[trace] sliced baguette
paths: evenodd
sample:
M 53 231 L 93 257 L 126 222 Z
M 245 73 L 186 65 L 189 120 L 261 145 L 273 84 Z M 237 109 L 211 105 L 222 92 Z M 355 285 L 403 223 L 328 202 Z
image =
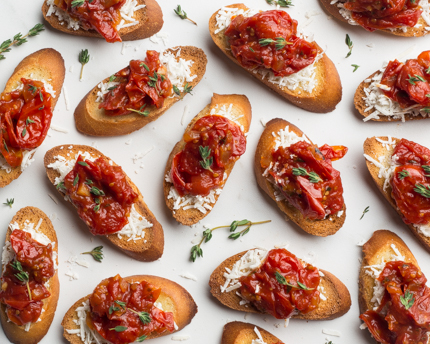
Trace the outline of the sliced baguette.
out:
M 221 108 L 224 104 L 228 107 L 233 104 L 232 112 L 233 117 L 243 113 L 243 116 L 237 120 L 243 127 L 245 133 L 247 133 L 249 129 L 252 117 L 251 106 L 247 97 L 243 95 L 219 95 L 214 93 L 210 103 L 196 116 L 192 120 L 184 131 L 189 131 L 199 119 L 210 114 L 210 110 L 217 105 Z M 173 184 L 164 179 L 163 186 L 165 201 L 173 216 L 178 222 L 184 225 L 190 226 L 196 223 L 208 215 L 212 211 L 208 209 L 205 214 L 196 209 L 183 210 L 183 208 L 174 210 L 174 199 L 168 199 L 169 192 Z M 165 176 L 169 174 L 174 156 L 182 150 L 185 146 L 185 142 L 182 138 L 174 147 L 168 158 L 165 170 Z M 221 188 L 222 189 L 227 181 L 230 174 L 234 166 L 234 163 L 224 171 L 227 175 Z M 215 203 L 210 205 L 214 207 L 220 195 L 215 195 Z
M 319 113 L 325 113 L 333 111 L 342 98 L 342 88 L 340 79 L 337 70 L 333 63 L 326 55 L 320 47 L 318 52 L 323 55 L 316 63 L 316 70 L 317 85 L 311 94 L 300 87 L 298 87 L 293 91 L 289 89 L 285 86 L 281 87 L 268 81 L 269 80 L 260 74 L 249 69 L 244 68 L 248 73 L 263 83 L 271 89 L 298 107 L 302 108 L 309 111 Z M 223 30 L 215 34 L 217 27 L 217 22 L 216 17 L 218 11 L 211 16 L 209 23 L 209 28 L 210 34 L 214 42 L 228 58 L 239 66 L 243 68 L 237 60 L 232 54 Z M 243 4 L 234 4 L 225 7 L 236 8 L 245 10 L 249 9 Z
M 388 166 L 389 160 L 394 150 L 394 146 L 389 146 L 388 148 L 384 148 L 381 142 L 376 140 L 377 137 L 373 137 L 371 138 L 367 138 L 364 143 L 364 154 L 365 154 L 373 158 L 377 161 L 380 156 L 384 156 L 384 167 Z M 385 198 L 397 212 L 402 218 L 401 212 L 398 209 L 394 199 L 391 197 L 392 190 L 390 183 L 385 192 L 383 188 L 385 181 L 384 177 L 379 178 L 379 168 L 371 162 L 366 159 L 366 164 L 371 176 L 379 190 Z M 423 235 L 414 225 L 410 224 L 405 224 L 428 251 L 430 251 L 430 238 Z M 388 140 L 388 137 L 381 136 L 377 138 L 385 141 Z M 396 142 L 396 146 L 400 140 L 396 138 L 391 139 Z
M 135 12 L 133 18 L 139 22 L 137 25 L 123 28 L 118 31 L 122 41 L 127 41 L 138 40 L 150 37 L 160 31 L 163 25 L 163 15 L 159 4 L 154 0 L 137 0 L 138 5 L 145 5 L 146 7 Z M 102 38 L 104 37 L 94 30 L 85 30 L 81 28 L 77 30 L 67 28 L 67 24 L 63 21 L 60 21 L 58 17 L 54 13 L 49 16 L 47 14 L 50 6 L 47 4 L 47 0 L 45 0 L 42 6 L 42 13 L 45 20 L 55 29 L 68 34 L 80 36 Z
M 409 37 L 420 37 L 426 35 L 430 33 L 430 31 L 424 30 L 427 25 L 425 21 L 421 15 L 417 24 L 420 27 L 408 27 L 405 33 L 402 28 L 393 29 L 393 30 L 388 29 L 378 30 L 376 31 L 380 31 L 398 36 Z M 341 15 L 337 6 L 337 3 L 331 4 L 332 0 L 320 0 L 320 2 L 326 11 L 334 17 L 339 20 L 343 22 L 348 23 L 348 21 Z M 338 2 L 347 2 L 341 0 Z M 356 25 L 360 27 L 362 26 Z
M 351 299 L 349 291 L 346 287 L 336 276 L 325 270 L 319 269 L 324 275 L 321 279 L 320 284 L 323 288 L 327 300 L 321 300 L 318 309 L 305 314 L 299 313 L 292 318 L 310 320 L 330 320 L 341 316 L 348 312 L 351 305 Z M 244 312 L 253 313 L 257 313 L 264 314 L 251 304 L 240 305 L 242 298 L 237 295 L 235 290 L 222 293 L 220 289 L 225 283 L 225 279 L 224 275 L 227 268 L 231 269 L 233 266 L 247 251 L 243 251 L 223 261 L 212 273 L 209 281 L 210 291 L 213 296 L 224 305 L 232 309 Z
M 161 293 L 157 301 L 161 303 L 165 312 L 172 312 L 177 328 L 174 332 L 179 331 L 189 324 L 197 312 L 198 308 L 192 296 L 180 285 L 170 280 L 156 276 L 144 275 L 136 275 L 123 278 L 130 283 L 136 282 L 147 281 L 156 287 L 161 288 Z M 61 324 L 64 329 L 63 335 L 71 344 L 81 344 L 83 343 L 80 338 L 75 334 L 69 334 L 66 330 L 74 330 L 79 328 L 76 324 L 78 317 L 75 310 L 83 304 L 81 303 L 88 301 L 91 295 L 87 295 L 79 300 L 68 310 L 63 319 Z M 147 337 L 147 340 L 171 334 L 170 331 L 166 333 L 156 334 L 152 334 Z
M 260 163 L 262 155 L 269 153 L 274 149 L 275 141 L 272 133 L 276 134 L 279 130 L 284 129 L 289 125 L 289 131 L 295 133 L 299 136 L 303 136 L 304 133 L 297 127 L 286 120 L 275 118 L 268 122 L 260 138 L 255 155 L 254 166 L 255 173 L 258 185 L 273 199 L 282 212 L 302 229 L 310 234 L 318 236 L 326 236 L 335 234 L 343 225 L 346 217 L 346 207 L 344 203 L 343 212 L 341 216 L 334 214 L 327 217 L 323 220 L 311 220 L 303 217 L 300 211 L 291 205 L 285 200 L 277 201 L 275 195 L 275 187 L 267 178 L 263 176 L 264 170 Z
M 162 256 L 164 248 L 164 233 L 161 225 L 145 203 L 142 195 L 134 183 L 127 177 L 128 183 L 132 186 L 133 190 L 139 194 L 138 200 L 135 204 L 135 210 L 153 224 L 152 228 L 145 229 L 145 238 L 136 241 L 132 240 L 128 241 L 128 237 L 123 235 L 121 239 L 116 234 L 106 235 L 106 239 L 125 253 L 135 259 L 141 261 L 154 261 Z M 71 145 L 65 145 L 55 147 L 46 152 L 44 160 L 47 176 L 54 186 L 55 178 L 61 175 L 53 169 L 47 166 L 56 161 L 54 157 L 59 155 L 71 160 L 79 151 L 84 152 L 88 152 L 95 158 L 101 157 L 107 161 L 111 160 L 99 151 L 91 147 L 82 145 L 73 145 L 71 149 L 67 148 Z M 58 189 L 59 193 L 64 196 L 64 194 Z M 112 165 L 117 166 L 114 161 Z M 66 156 L 69 152 L 70 156 Z
M 48 331 L 53 320 L 56 309 L 60 291 L 58 275 L 58 268 L 54 275 L 49 281 L 49 285 L 48 290 L 52 295 L 43 301 L 43 312 L 40 317 L 41 321 L 32 324 L 28 332 L 24 330 L 25 326 L 19 326 L 8 320 L 6 312 L 6 305 L 1 304 L 0 318 L 3 329 L 8 339 L 15 344 L 35 344 L 41 341 Z M 57 265 L 58 263 L 58 243 L 56 233 L 51 222 L 46 214 L 37 208 L 33 207 L 26 207 L 19 210 L 12 219 L 11 223 L 16 223 L 22 228 L 26 220 L 32 223 L 36 226 L 41 218 L 42 222 L 38 231 L 48 237 L 51 242 L 55 242 L 55 246 L 53 246 L 53 252 L 57 252 Z M 12 232 L 8 227 L 6 234 L 5 242 L 10 241 L 10 236 Z
M 52 109 L 54 113 L 55 106 L 60 96 L 61 91 L 65 76 L 65 70 L 64 61 L 60 53 L 53 49 L 47 48 L 35 52 L 25 58 L 20 62 L 7 82 L 4 91 L 6 93 L 10 92 L 20 86 L 21 82 L 21 78 L 23 78 L 49 81 L 55 92 L 55 98 L 52 96 Z M 20 165 L 19 167 L 13 168 L 9 174 L 4 169 L 0 169 L 0 188 L 2 188 L 9 184 L 20 176 L 22 172 Z M 31 157 L 35 154 L 33 153 Z
M 146 109 L 150 112 L 148 116 L 142 116 L 136 113 L 120 116 L 106 116 L 104 109 L 99 109 L 100 103 L 96 102 L 98 90 L 98 83 L 81 101 L 75 110 L 75 123 L 78 131 L 84 134 L 94 136 L 115 136 L 128 134 L 143 127 L 158 118 L 174 104 L 180 100 L 179 96 L 170 97 L 166 99 L 162 108 L 158 109 L 154 106 L 151 106 Z M 187 60 L 192 60 L 193 64 L 190 69 L 192 75 L 198 75 L 189 85 L 194 87 L 199 83 L 206 71 L 207 58 L 203 50 L 192 46 L 184 46 L 166 50 L 173 53 L 179 48 L 181 49 L 180 58 Z M 109 77 L 102 81 L 107 82 Z
M 255 331 L 256 327 L 260 333 L 263 340 L 266 344 L 273 344 L 282 342 L 282 341 L 267 331 L 253 324 L 236 321 L 227 323 L 224 327 L 221 344 L 251 344 L 259 338 Z

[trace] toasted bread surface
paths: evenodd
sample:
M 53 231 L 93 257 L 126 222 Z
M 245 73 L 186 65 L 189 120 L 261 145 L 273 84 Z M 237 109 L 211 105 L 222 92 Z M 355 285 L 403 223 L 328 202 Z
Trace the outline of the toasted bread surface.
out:
M 75 110 L 75 123 L 78 130 L 84 134 L 94 136 L 115 136 L 128 134 L 143 127 L 158 118 L 174 104 L 181 99 L 176 96 L 165 99 L 163 107 L 157 109 L 154 105 L 145 109 L 150 112 L 148 116 L 142 116 L 136 113 L 120 116 L 106 116 L 104 109 L 99 109 L 100 103 L 96 102 L 98 89 L 97 84 L 81 101 Z M 184 46 L 166 50 L 173 53 L 179 48 L 181 49 L 180 58 L 187 60 L 192 60 L 193 64 L 190 69 L 192 75 L 198 75 L 189 85 L 194 87 L 199 83 L 206 71 L 207 58 L 203 50 L 192 46 Z M 107 82 L 109 77 L 102 81 Z
M 389 160 L 393 152 L 394 148 L 391 145 L 389 149 L 383 147 L 382 143 L 376 140 L 377 137 L 373 137 L 371 138 L 367 138 L 364 143 L 364 154 L 366 154 L 378 161 L 378 157 L 384 156 L 385 166 L 387 166 Z M 379 168 L 371 162 L 366 159 L 366 164 L 371 176 L 380 192 L 382 193 L 385 198 L 402 218 L 402 214 L 399 210 L 395 202 L 395 201 L 391 195 L 392 191 L 391 185 L 389 184 L 385 191 L 384 188 L 385 178 L 383 177 L 379 178 Z M 427 237 L 420 232 L 413 224 L 405 224 L 426 249 L 430 252 L 430 237 Z M 381 136 L 377 138 L 385 141 L 388 140 L 388 137 Z M 400 140 L 396 138 L 392 138 L 397 144 Z
M 324 270 L 319 269 L 324 275 L 321 279 L 320 284 L 324 289 L 324 294 L 328 300 L 321 300 L 317 309 L 308 313 L 294 315 L 293 318 L 309 320 L 330 320 L 344 315 L 349 309 L 351 305 L 351 299 L 349 291 L 343 283 L 334 275 Z M 244 312 L 264 314 L 251 304 L 240 305 L 241 298 L 236 294 L 236 290 L 222 293 L 220 289 L 225 283 L 225 279 L 224 274 L 227 268 L 231 269 L 233 266 L 247 251 L 243 251 L 223 261 L 213 272 L 210 277 L 209 284 L 211 294 L 216 298 L 224 305 L 232 309 Z
M 291 123 L 283 119 L 275 118 L 268 122 L 261 136 L 256 150 L 254 162 L 254 169 L 258 185 L 270 196 L 280 209 L 284 213 L 303 230 L 310 234 L 318 236 L 326 236 L 335 234 L 343 225 L 346 217 L 346 205 L 344 204 L 341 217 L 334 214 L 329 216 L 323 220 L 311 220 L 303 217 L 300 211 L 291 205 L 285 200 L 277 201 L 275 195 L 276 188 L 267 178 L 263 176 L 264 170 L 261 166 L 261 157 L 272 151 L 275 145 L 275 139 L 272 133 L 277 133 L 281 130 L 289 126 L 289 131 L 295 133 L 299 136 L 303 136 L 304 133 L 297 127 Z
M 214 94 L 209 104 L 193 118 L 185 130 L 188 132 L 199 119 L 210 114 L 211 109 L 217 106 L 220 108 L 224 105 L 228 108 L 232 104 L 233 106 L 231 112 L 234 117 L 241 114 L 244 115 L 236 120 L 243 126 L 245 134 L 249 129 L 252 117 L 251 106 L 247 97 L 243 95 L 222 95 Z M 183 208 L 174 210 L 174 199 L 168 199 L 169 192 L 173 184 L 168 182 L 164 179 L 163 186 L 165 201 L 167 206 L 172 213 L 173 217 L 181 224 L 189 226 L 196 223 L 208 215 L 212 211 L 208 209 L 205 214 L 196 209 L 183 210 Z M 185 142 L 182 138 L 174 147 L 168 158 L 165 170 L 165 175 L 169 174 L 174 156 L 185 148 Z M 227 175 L 222 186 L 220 188 L 224 187 L 235 164 L 231 164 L 225 171 Z M 216 194 L 215 197 L 215 203 L 210 205 L 213 207 L 216 203 L 220 195 Z
M 128 237 L 123 235 L 121 239 L 116 234 L 106 235 L 106 239 L 125 253 L 135 259 L 141 261 L 152 261 L 156 260 L 162 256 L 164 249 L 164 233 L 161 225 L 145 203 L 142 195 L 134 183 L 133 183 L 127 175 L 127 182 L 132 186 L 133 190 L 139 194 L 138 200 L 135 204 L 136 211 L 148 220 L 153 226 L 145 230 L 145 239 L 141 239 L 136 241 L 132 240 L 128 241 Z M 59 155 L 67 159 L 73 159 L 78 152 L 88 152 L 94 157 L 101 157 L 108 161 L 112 161 L 99 151 L 91 147 L 82 145 L 66 145 L 54 147 L 47 152 L 44 159 L 44 163 L 49 180 L 54 184 L 55 178 L 59 176 L 59 173 L 53 169 L 47 166 L 56 161 L 55 157 Z M 116 166 L 115 161 L 112 165 Z M 65 195 L 59 190 L 60 194 Z M 70 154 L 69 158 L 66 154 Z
M 25 326 L 19 326 L 9 321 L 6 312 L 6 305 L 1 304 L 0 315 L 1 324 L 6 335 L 11 342 L 15 344 L 35 344 L 41 341 L 48 331 L 53 320 L 56 309 L 59 296 L 59 288 L 58 269 L 49 281 L 48 291 L 52 294 L 49 298 L 43 300 L 43 312 L 40 317 L 41 321 L 32 324 L 28 332 L 24 330 Z M 53 249 L 58 255 L 58 243 L 56 233 L 51 222 L 46 214 L 37 208 L 33 207 L 26 207 L 19 210 L 12 219 L 10 223 L 17 223 L 21 228 L 26 220 L 36 226 L 41 218 L 42 222 L 38 231 L 48 237 L 51 242 L 55 242 Z M 10 236 L 12 232 L 10 228 L 7 229 L 5 242 L 10 241 Z
M 160 31 L 163 25 L 163 15 L 159 4 L 154 0 L 137 0 L 138 5 L 145 5 L 145 8 L 142 9 L 135 12 L 134 17 L 139 23 L 133 26 L 123 28 L 119 30 L 119 34 L 123 42 L 124 41 L 138 40 L 150 37 Z M 104 37 L 94 30 L 85 30 L 81 28 L 77 30 L 69 29 L 54 13 L 47 17 L 47 13 L 49 9 L 49 5 L 47 5 L 47 0 L 45 0 L 42 6 L 42 12 L 45 20 L 55 29 L 68 34 L 89 37 L 102 38 Z
M 198 308 L 192 296 L 180 285 L 170 280 L 161 277 L 146 275 L 136 275 L 123 278 L 130 283 L 137 282 L 146 281 L 158 288 L 161 288 L 161 293 L 157 301 L 161 303 L 165 312 L 172 312 L 173 314 L 174 320 L 178 328 L 175 332 L 179 331 L 189 324 L 197 312 Z M 79 300 L 68 310 L 61 323 L 64 329 L 63 335 L 71 344 L 79 344 L 83 343 L 77 335 L 68 333 L 67 330 L 75 329 L 79 328 L 74 321 L 78 319 L 76 312 L 76 309 L 89 299 L 91 295 L 87 295 Z M 157 334 L 152 334 L 147 337 L 147 340 L 170 334 L 170 332 Z
M 248 323 L 241 322 L 237 321 L 233 321 L 226 324 L 223 329 L 221 344 L 252 344 L 252 341 L 258 339 L 258 337 L 254 329 L 257 328 L 260 333 L 262 337 L 264 342 L 268 344 L 272 344 L 277 343 L 282 341 L 267 331 L 258 326 Z
M 55 106 L 60 96 L 61 91 L 65 76 L 65 70 L 64 61 L 60 53 L 53 49 L 47 48 L 35 52 L 23 59 L 18 65 L 7 82 L 4 91 L 6 93 L 10 92 L 17 88 L 21 83 L 21 78 L 44 80 L 52 85 L 53 89 L 55 92 L 55 98 L 52 96 L 52 109 L 54 113 Z M 16 179 L 22 174 L 21 167 L 19 166 L 15 168 L 12 168 L 10 173 L 7 173 L 5 169 L 0 169 L 0 188 L 2 188 L 9 184 Z M 31 157 L 35 154 L 33 153 Z
M 319 53 L 323 55 L 316 63 L 316 72 L 317 84 L 314 90 L 310 93 L 298 87 L 294 90 L 290 90 L 287 86 L 282 87 L 272 83 L 261 74 L 252 70 L 244 68 L 248 73 L 263 83 L 271 89 L 295 105 L 309 111 L 319 113 L 325 113 L 333 111 L 342 98 L 342 88 L 340 78 L 336 68 L 333 63 L 326 55 L 319 46 Z M 215 30 L 217 30 L 217 22 L 216 18 L 218 11 L 211 16 L 209 23 L 209 28 L 210 34 L 214 42 L 228 58 L 238 65 L 243 68 L 233 55 L 229 46 L 223 30 L 215 34 Z M 236 8 L 245 10 L 249 9 L 243 4 L 234 4 L 225 7 Z

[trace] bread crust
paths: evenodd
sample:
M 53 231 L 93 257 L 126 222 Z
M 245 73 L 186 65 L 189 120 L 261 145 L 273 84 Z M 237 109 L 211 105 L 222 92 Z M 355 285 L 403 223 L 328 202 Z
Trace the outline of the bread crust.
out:
M 267 331 L 258 326 L 248 323 L 238 321 L 234 321 L 226 324 L 223 329 L 221 344 L 252 344 L 252 341 L 258 339 L 258 337 L 253 328 L 257 328 L 260 333 L 262 337 L 264 342 L 270 344 L 274 343 L 283 342 L 282 341 Z
M 99 103 L 96 102 L 98 89 L 98 83 L 81 101 L 75 110 L 74 116 L 77 130 L 84 134 L 94 136 L 110 136 L 125 135 L 140 129 L 151 122 L 157 119 L 169 109 L 174 104 L 180 100 L 179 96 L 165 99 L 163 107 L 159 109 L 152 105 L 146 109 L 151 113 L 147 116 L 142 116 L 136 113 L 120 116 L 106 116 L 104 109 L 98 109 Z M 186 60 L 192 60 L 194 62 L 190 69 L 192 75 L 198 75 L 193 81 L 187 84 L 194 87 L 199 83 L 206 71 L 207 58 L 203 50 L 192 46 L 181 46 L 165 50 L 174 53 L 179 47 L 181 51 L 180 57 Z M 109 77 L 102 81 L 107 82 Z
M 128 41 L 144 39 L 152 36 L 161 30 L 163 23 L 163 14 L 159 5 L 155 0 L 137 0 L 138 5 L 146 5 L 146 7 L 136 12 L 134 18 L 140 22 L 136 25 L 120 29 L 119 32 L 122 41 Z M 61 25 L 58 17 L 54 14 L 47 16 L 48 9 L 47 0 L 45 0 L 42 6 L 42 13 L 45 20 L 55 29 L 68 34 L 80 36 L 100 38 L 105 39 L 96 30 L 86 30 L 79 28 L 78 30 L 68 29 L 66 25 Z
M 254 169 L 258 185 L 266 192 L 284 214 L 297 225 L 307 233 L 318 236 L 326 236 L 335 234 L 344 224 L 346 216 L 346 204 L 342 207 L 343 214 L 339 217 L 335 214 L 330 216 L 323 220 L 311 220 L 303 217 L 300 211 L 291 205 L 285 200 L 277 201 L 275 195 L 275 188 L 273 184 L 269 182 L 267 178 L 263 176 L 264 171 L 260 163 L 262 155 L 266 155 L 274 149 L 275 142 L 272 133 L 276 133 L 280 130 L 289 126 L 289 131 L 295 133 L 299 136 L 303 136 L 303 132 L 297 127 L 288 121 L 278 118 L 271 120 L 267 123 L 258 143 L 255 155 L 254 164 Z
M 383 186 L 386 178 L 379 178 L 379 168 L 365 158 L 367 167 L 375 184 L 384 197 L 400 216 L 402 218 L 402 214 L 397 207 L 395 202 L 391 195 L 392 191 L 391 185 L 389 184 L 386 191 L 384 191 Z M 366 154 L 378 161 L 378 157 L 383 156 L 387 157 L 391 157 L 394 147 L 387 149 L 383 147 L 381 143 L 376 140 L 377 137 L 372 137 L 366 139 L 363 146 L 364 154 Z M 420 233 L 418 229 L 411 224 L 405 224 L 420 242 L 426 250 L 430 252 L 430 237 L 427 237 Z M 388 137 L 380 136 L 379 139 L 387 141 Z M 392 138 L 396 143 L 396 146 L 400 140 L 392 137 Z
M 252 115 L 251 105 L 247 97 L 243 95 L 221 95 L 214 93 L 210 103 L 192 119 L 185 130 L 185 132 L 189 131 L 199 119 L 210 114 L 211 108 L 217 105 L 221 108 L 223 104 L 227 106 L 234 104 L 233 112 L 242 113 L 244 116 L 236 120 L 243 126 L 245 134 L 249 131 Z M 212 211 L 208 209 L 205 215 L 197 209 L 193 209 L 183 210 L 183 208 L 174 211 L 174 203 L 173 199 L 168 199 L 170 189 L 174 184 L 167 182 L 164 177 L 163 186 L 164 196 L 166 205 L 172 213 L 172 216 L 180 223 L 184 225 L 190 226 L 196 223 L 208 215 Z M 169 174 L 174 156 L 181 151 L 182 151 L 185 146 L 185 142 L 182 138 L 174 147 L 169 156 L 164 173 L 165 176 Z M 236 162 L 224 171 L 227 175 L 224 184 L 219 188 L 223 189 L 224 187 Z M 214 207 L 220 195 L 215 195 L 215 203 L 211 206 Z
M 179 331 L 189 324 L 197 312 L 198 308 L 194 300 L 187 290 L 178 284 L 170 280 L 161 277 L 148 275 L 136 275 L 123 278 L 130 283 L 137 282 L 146 281 L 162 289 L 161 293 L 157 301 L 161 303 L 164 311 L 173 313 L 175 323 L 177 324 L 178 329 L 173 332 Z M 81 344 L 83 343 L 77 335 L 69 334 L 66 330 L 74 329 L 78 329 L 78 327 L 74 321 L 78 319 L 76 312 L 76 308 L 77 308 L 90 298 L 91 294 L 82 298 L 73 304 L 73 306 L 68 310 L 63 319 L 61 324 L 64 329 L 63 335 L 66 340 L 73 344 Z M 152 334 L 147 337 L 147 340 L 171 334 L 170 331 L 166 333 L 158 334 Z
M 161 225 L 145 203 L 142 195 L 139 190 L 127 175 L 127 180 L 135 192 L 139 195 L 138 200 L 135 204 L 136 211 L 146 218 L 149 222 L 154 225 L 150 228 L 145 230 L 145 236 L 146 244 L 143 239 L 137 241 L 131 240 L 129 242 L 127 236 L 123 236 L 122 239 L 118 238 L 117 234 L 105 235 L 104 238 L 125 253 L 135 259 L 141 261 L 154 261 L 162 256 L 164 249 L 164 233 Z M 64 145 L 55 147 L 47 151 L 44 160 L 45 169 L 49 180 L 54 186 L 55 178 L 59 176 L 59 173 L 53 169 L 47 166 L 56 161 L 54 157 L 60 155 L 66 158 L 69 152 L 71 160 L 79 151 L 83 152 L 88 151 L 93 157 L 101 157 L 108 161 L 112 161 L 99 151 L 91 147 L 82 145 L 73 145 L 71 149 L 67 148 L 72 145 Z M 56 190 L 63 196 L 65 195 L 59 190 Z M 114 161 L 113 166 L 118 166 Z
M 52 295 L 43 301 L 43 307 L 44 311 L 41 315 L 41 321 L 34 323 L 28 332 L 24 331 L 24 326 L 19 326 L 9 321 L 6 312 L 6 305 L 1 304 L 0 317 L 1 324 L 8 339 L 15 344 L 35 344 L 41 341 L 48 331 L 54 318 L 60 291 L 58 275 L 58 268 L 54 275 L 50 280 L 49 288 L 47 288 Z M 38 231 L 44 233 L 51 241 L 56 243 L 52 251 L 57 253 L 57 265 L 58 263 L 58 242 L 56 234 L 52 224 L 47 215 L 37 208 L 33 207 L 26 207 L 19 210 L 12 219 L 11 224 L 16 222 L 21 226 L 27 220 L 36 225 L 39 221 L 39 219 L 43 219 Z M 8 227 L 6 234 L 5 242 L 10 241 L 10 236 L 12 232 Z
M 214 33 L 217 28 L 216 23 L 217 10 L 211 17 L 209 21 L 209 28 L 210 34 L 214 42 L 229 59 L 242 68 L 265 85 L 296 106 L 311 112 L 320 113 L 325 113 L 333 111 L 342 98 L 342 88 L 340 78 L 336 68 L 333 63 L 326 55 L 320 47 L 318 47 L 319 51 L 323 56 L 316 63 L 317 72 L 316 72 L 318 84 L 312 93 L 308 93 L 299 87 L 293 92 L 286 87 L 280 87 L 270 82 L 259 73 L 255 73 L 251 70 L 242 67 L 235 57 L 232 54 L 224 34 L 225 29 L 216 34 Z M 248 8 L 243 4 L 234 4 L 225 7 L 237 8 L 247 10 Z
M 351 304 L 351 299 L 349 291 L 346 287 L 336 276 L 325 270 L 319 269 L 324 275 L 321 279 L 320 284 L 324 289 L 324 294 L 328 300 L 321 300 L 318 309 L 305 314 L 299 313 L 292 318 L 308 320 L 330 320 L 341 316 L 349 311 Z M 252 304 L 240 305 L 241 298 L 236 293 L 236 289 L 229 292 L 221 293 L 220 286 L 224 285 L 225 281 L 224 274 L 227 268 L 231 269 L 236 262 L 249 251 L 244 251 L 228 258 L 219 265 L 212 273 L 209 281 L 210 291 L 213 296 L 224 305 L 232 309 L 244 312 L 264 314 L 257 309 Z
M 417 24 L 421 24 L 420 28 L 412 27 L 408 27 L 406 33 L 400 28 L 396 29 L 392 31 L 388 29 L 376 30 L 377 31 L 384 32 L 388 34 L 405 37 L 420 37 L 429 34 L 430 32 L 424 29 L 427 25 L 424 19 L 421 16 Z M 319 0 L 325 10 L 331 15 L 337 19 L 345 23 L 349 22 L 340 14 L 339 9 L 335 4 L 331 5 L 331 0 Z M 362 28 L 359 24 L 358 26 Z
M 30 74 L 34 78 L 38 79 L 49 80 L 55 92 L 56 97 L 52 99 L 52 112 L 54 112 L 55 106 L 60 96 L 65 76 L 65 71 L 64 60 L 59 52 L 50 48 L 46 48 L 33 53 L 24 58 L 17 66 L 5 86 L 4 92 L 10 92 L 19 86 L 21 78 L 26 78 L 31 79 Z M 16 179 L 22 174 L 21 167 L 12 168 L 11 173 L 7 173 L 6 170 L 0 169 L 0 188 L 2 188 L 9 184 Z

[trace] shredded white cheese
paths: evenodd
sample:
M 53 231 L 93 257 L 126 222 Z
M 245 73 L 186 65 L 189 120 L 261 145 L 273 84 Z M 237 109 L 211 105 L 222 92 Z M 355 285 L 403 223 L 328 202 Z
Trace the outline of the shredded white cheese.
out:
M 251 343 L 252 344 L 267 344 L 263 339 L 263 338 L 260 332 L 257 327 L 254 327 L 254 331 L 258 338 L 259 339 L 253 339 Z
M 341 335 L 340 331 L 335 330 L 331 329 L 324 329 L 323 328 L 322 333 L 332 336 L 340 337 Z

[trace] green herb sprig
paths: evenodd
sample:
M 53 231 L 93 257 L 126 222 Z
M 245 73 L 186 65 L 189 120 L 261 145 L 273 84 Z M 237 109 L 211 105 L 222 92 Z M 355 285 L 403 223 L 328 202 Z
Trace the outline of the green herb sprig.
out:
M 3 204 L 10 207 L 11 209 L 12 207 L 12 206 L 14 203 L 14 198 L 10 198 L 12 199 L 6 199 L 6 202 L 4 203 Z
M 371 207 L 367 206 L 364 210 L 361 217 L 360 216 L 360 221 L 362 219 L 367 212 L 369 212 L 369 208 Z
M 148 337 L 145 335 L 143 335 L 137 339 L 137 342 L 142 342 Z
M 420 82 L 426 82 L 426 80 L 422 77 L 416 74 L 415 75 L 413 78 L 409 73 L 408 75 L 409 77 L 408 82 L 413 85 L 416 85 L 416 82 L 422 81 Z
M 286 41 L 285 39 L 281 37 L 278 37 L 274 40 L 270 38 L 263 38 L 258 41 L 261 46 L 267 46 L 273 43 L 275 43 L 275 46 L 276 50 L 279 50 L 285 47 L 285 45 L 291 45 L 294 43 Z
M 356 64 L 353 64 L 350 66 L 354 67 L 353 72 L 355 72 L 360 66 Z
M 89 254 L 97 261 L 101 263 L 104 257 L 103 252 L 103 246 L 96 246 L 92 251 L 80 253 L 83 254 Z
M 430 177 L 430 166 L 428 165 L 422 165 L 421 167 L 423 168 L 424 172 L 429 173 L 424 175 L 427 177 Z
M 125 302 L 117 300 L 115 300 L 114 303 L 120 306 L 123 310 L 127 310 L 138 315 L 139 318 L 141 322 L 145 325 L 149 324 L 152 320 L 149 313 L 144 311 L 139 312 L 127 307 Z M 119 311 L 120 309 L 118 306 L 117 308 L 114 304 L 109 307 L 109 314 L 111 314 L 115 311 Z
M 430 186 L 425 186 L 422 184 L 419 183 L 415 185 L 414 190 L 416 192 L 422 196 L 426 198 L 430 198 Z
M 401 170 L 403 171 L 398 172 L 398 176 L 399 180 L 403 180 L 405 177 L 409 177 L 410 175 L 409 171 L 405 170 Z
M 23 37 L 21 33 L 16 34 L 13 38 L 14 39 L 9 39 L 3 42 L 0 46 L 0 60 L 6 59 L 4 58 L 6 57 L 2 54 L 10 51 L 12 46 L 19 46 L 27 42 L 27 37 L 32 37 L 37 35 L 42 31 L 44 30 L 44 25 L 39 23 L 40 24 L 36 24 L 31 30 L 30 28 L 29 32 L 25 35 Z
M 173 89 L 174 93 L 180 97 L 180 100 L 182 100 L 184 96 L 188 93 L 192 95 L 193 86 L 189 85 L 188 82 L 187 82 L 184 87 L 184 89 L 182 93 L 176 85 L 173 85 Z
M 293 168 L 292 173 L 296 176 L 308 176 L 311 183 L 317 183 L 321 181 L 323 181 L 322 180 L 317 173 L 313 172 L 308 172 L 305 168 L 301 167 L 297 168 Z
M 287 7 L 294 6 L 290 0 L 266 0 L 266 2 L 270 5 L 279 5 L 281 7 Z
M 304 284 L 299 281 L 297 281 L 297 285 L 290 284 L 285 278 L 285 277 L 281 275 L 277 270 L 275 273 L 275 276 L 277 280 L 280 284 L 285 285 L 292 288 L 306 290 L 314 290 L 314 288 L 309 288 Z
M 142 111 L 146 104 L 145 104 L 141 106 L 139 110 L 134 109 L 130 108 L 127 108 L 128 111 L 134 112 L 142 116 L 148 117 L 147 116 L 149 115 L 149 111 L 147 110 Z
M 88 49 L 82 49 L 80 53 L 79 54 L 79 62 L 81 63 L 80 80 L 82 80 L 83 74 L 83 70 L 85 65 L 89 62 L 90 56 L 88 52 Z
M 208 147 L 210 146 L 199 146 L 199 152 L 202 159 L 201 161 L 200 159 L 200 164 L 203 169 L 206 169 L 214 173 L 210 166 L 213 164 L 213 157 L 210 156 L 211 152 L 211 149 Z
M 14 275 L 19 281 L 20 281 L 26 284 L 27 289 L 29 297 L 30 302 L 32 299 L 31 291 L 29 285 L 29 276 L 27 272 L 23 271 L 21 263 L 19 261 L 15 260 L 14 262 L 10 264 L 12 267 L 13 268 L 19 272 Z
M 415 301 L 414 297 L 413 299 L 413 294 L 408 290 L 406 290 L 404 295 L 400 296 L 400 300 L 402 304 L 405 308 L 407 310 L 412 307 Z
M 353 44 L 353 43 L 349 35 L 347 34 L 346 33 L 345 43 L 348 47 L 349 48 L 349 52 L 347 53 L 346 58 L 347 58 L 352 54 Z
M 180 18 L 184 20 L 184 19 L 188 20 L 197 26 L 197 23 L 188 17 L 186 12 L 182 10 L 181 6 L 179 4 L 175 10 L 174 8 L 174 11 Z
M 117 326 L 113 328 L 109 328 L 110 331 L 114 331 L 113 330 L 116 332 L 123 332 L 127 330 L 128 328 L 129 327 L 121 326 Z

